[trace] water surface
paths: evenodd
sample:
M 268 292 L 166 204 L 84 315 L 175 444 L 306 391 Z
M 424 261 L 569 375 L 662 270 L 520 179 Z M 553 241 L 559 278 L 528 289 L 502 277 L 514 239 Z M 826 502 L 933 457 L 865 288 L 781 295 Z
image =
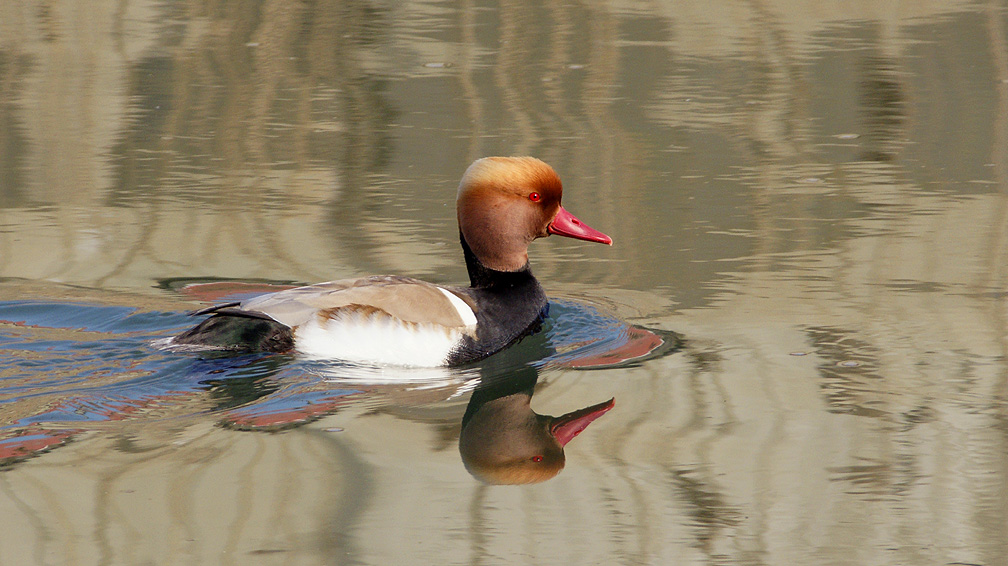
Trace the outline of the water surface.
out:
M 752 5 L 700 2 L 563 4 L 415 2 L 215 3 L 148 1 L 88 4 L 5 2 L 0 8 L 0 550 L 0 561 L 22 564 L 249 563 L 318 564 L 1002 564 L 1008 538 L 1008 310 L 1008 13 L 999 2 L 842 3 L 831 7 L 784 1 Z M 452 203 L 459 176 L 473 159 L 492 154 L 535 154 L 555 167 L 565 184 L 564 207 L 614 238 L 613 248 L 551 238 L 532 245 L 532 266 L 553 300 L 552 317 L 541 333 L 477 367 L 437 374 L 314 363 L 291 356 L 207 358 L 157 350 L 150 343 L 192 324 L 186 313 L 206 303 L 286 285 L 389 272 L 453 285 L 466 281 Z M 509 375 L 535 414 L 559 416 L 615 398 L 615 404 L 565 447 L 566 465 L 554 478 L 527 486 L 488 485 L 468 472 L 459 444 L 468 407 Z

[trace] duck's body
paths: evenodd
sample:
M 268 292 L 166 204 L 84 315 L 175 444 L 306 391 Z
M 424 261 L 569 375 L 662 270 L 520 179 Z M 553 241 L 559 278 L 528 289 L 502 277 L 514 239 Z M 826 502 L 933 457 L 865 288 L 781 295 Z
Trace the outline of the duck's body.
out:
M 586 226 L 560 207 L 561 186 L 558 177 L 548 165 L 534 158 L 484 158 L 470 166 L 460 184 L 457 204 L 462 246 L 471 283 L 469 287 L 441 286 L 406 277 L 380 276 L 330 282 L 290 289 L 240 302 L 210 307 L 194 314 L 212 314 L 198 326 L 172 339 L 170 346 L 220 350 L 285 352 L 293 350 L 308 356 L 366 362 L 421 366 L 461 365 L 496 353 L 539 327 L 549 301 L 528 265 L 527 246 L 534 239 L 551 233 L 610 244 L 609 237 Z
M 507 273 L 498 284 L 485 287 L 445 287 L 406 277 L 378 276 L 329 282 L 286 290 L 254 298 L 248 301 L 215 306 L 195 313 L 213 315 L 200 325 L 174 339 L 174 344 L 221 350 L 286 352 L 292 349 L 310 357 L 416 366 L 453 366 L 480 359 L 502 349 L 536 329 L 546 311 L 547 299 L 541 287 L 528 269 L 517 273 Z

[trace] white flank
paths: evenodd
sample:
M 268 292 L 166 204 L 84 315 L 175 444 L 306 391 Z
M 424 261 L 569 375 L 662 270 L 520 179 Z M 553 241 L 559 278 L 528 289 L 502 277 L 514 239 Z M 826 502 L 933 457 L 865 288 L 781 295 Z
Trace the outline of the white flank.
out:
M 315 317 L 295 330 L 295 343 L 298 351 L 311 357 L 359 362 L 424 367 L 444 366 L 448 355 L 462 337 L 461 330 L 447 329 L 441 326 L 417 324 L 405 325 L 394 318 L 351 315 L 332 320 Z
M 442 292 L 449 300 L 453 305 L 466 326 L 474 326 L 478 323 L 475 314 L 469 305 L 457 296 L 444 288 L 438 287 L 438 290 Z

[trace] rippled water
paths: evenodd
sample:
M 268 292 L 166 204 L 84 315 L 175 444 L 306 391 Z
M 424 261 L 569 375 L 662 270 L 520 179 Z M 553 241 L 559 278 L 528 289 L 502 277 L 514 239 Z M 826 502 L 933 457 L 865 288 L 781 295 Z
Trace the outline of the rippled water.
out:
M 1008 553 L 1008 13 L 1004 2 L 676 3 L 202 2 L 152 0 L 88 3 L 2 2 L 0 15 L 0 562 L 16 564 L 936 564 L 998 565 Z M 531 246 L 532 267 L 553 300 L 544 331 L 473 367 L 436 372 L 317 362 L 290 356 L 202 357 L 159 350 L 151 343 L 194 323 L 187 313 L 204 305 L 291 285 L 375 274 L 400 274 L 453 285 L 466 281 L 453 206 L 458 179 L 472 159 L 491 154 L 533 154 L 554 165 L 564 182 L 564 207 L 615 239 L 612 248 L 550 237 Z M 544 431 L 567 422 L 572 439 L 559 457 Z M 499 454 L 522 454 L 527 468 L 499 466 Z
M 380 404 L 368 393 L 389 385 L 406 391 L 422 390 L 452 400 L 482 383 L 513 379 L 512 373 L 538 373 L 538 368 L 569 367 L 590 369 L 627 367 L 674 351 L 681 343 L 675 334 L 630 326 L 587 305 L 568 301 L 554 301 L 543 330 L 490 361 L 459 369 L 384 367 L 302 359 L 293 355 L 187 355 L 162 351 L 157 340 L 192 326 L 195 321 L 184 312 L 161 312 L 121 306 L 31 300 L 0 302 L 0 380 L 0 395 L 8 420 L 2 424 L 0 467 L 9 467 L 23 459 L 60 445 L 89 430 L 107 430 L 117 421 L 132 421 L 132 425 L 213 420 L 228 428 L 274 430 L 300 425 L 337 411 L 349 403 Z M 244 294 L 230 294 L 225 300 L 239 299 Z

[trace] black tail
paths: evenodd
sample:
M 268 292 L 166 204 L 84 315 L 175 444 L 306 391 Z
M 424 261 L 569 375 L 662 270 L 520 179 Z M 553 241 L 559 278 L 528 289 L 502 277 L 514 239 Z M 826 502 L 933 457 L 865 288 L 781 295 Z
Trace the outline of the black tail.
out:
M 259 313 L 236 309 L 237 303 L 203 309 L 192 314 L 213 314 L 195 327 L 175 337 L 171 343 L 175 345 L 192 345 L 214 350 L 224 350 L 238 352 L 287 352 L 293 349 L 294 340 L 291 328 Z

